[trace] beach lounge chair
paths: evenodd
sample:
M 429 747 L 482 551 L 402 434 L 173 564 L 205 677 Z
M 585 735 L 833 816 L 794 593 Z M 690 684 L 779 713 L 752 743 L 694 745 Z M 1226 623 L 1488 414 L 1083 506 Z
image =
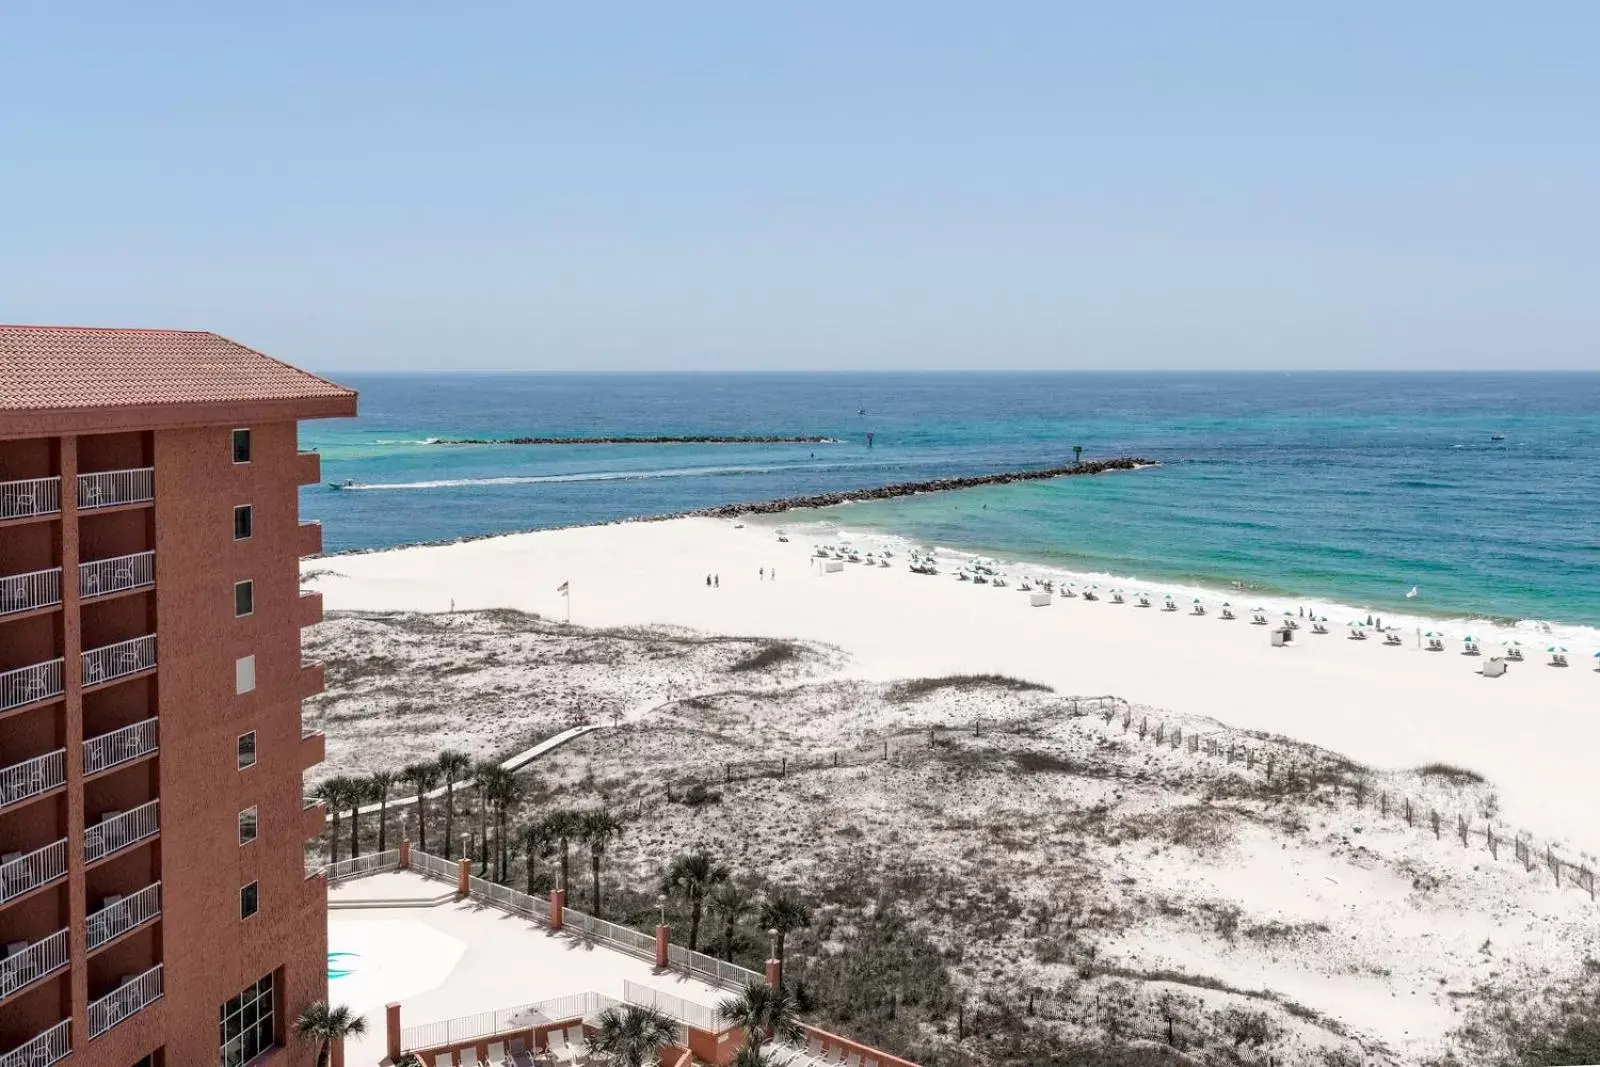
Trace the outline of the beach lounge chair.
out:
M 1436 637 L 1428 640 L 1427 651 L 1444 652 L 1444 647 L 1442 639 Z
M 1253 613 L 1252 620 L 1252 625 L 1269 625 L 1268 621 L 1264 612 L 1257 611 Z
M 488 1045 L 487 1049 L 488 1055 L 487 1062 L 494 1067 L 503 1067 L 507 1060 L 505 1045 L 501 1042 L 493 1042 Z
M 1505 658 L 1511 661 L 1523 661 L 1523 654 L 1520 648 L 1515 646 L 1511 646 L 1506 649 Z
M 1391 630 L 1385 636 L 1384 644 L 1391 646 L 1398 646 L 1402 644 L 1399 634 Z
M 1550 666 L 1565 667 L 1569 665 L 1565 654 L 1561 653 L 1553 653 Z
M 1471 656 L 1477 656 L 1481 655 L 1481 650 L 1475 642 L 1469 640 L 1465 643 L 1462 651 L 1462 655 Z
M 1138 598 L 1138 607 L 1143 608 L 1148 608 L 1151 606 L 1151 602 L 1148 596 L 1144 594 L 1140 594 Z
M 1169 598 L 1164 602 L 1162 610 L 1165 612 L 1177 612 L 1177 606 L 1174 601 Z
M 522 1038 L 514 1038 L 510 1040 L 508 1061 L 515 1067 L 535 1067 L 535 1057 L 528 1049 L 525 1042 Z
M 1349 640 L 1358 640 L 1362 641 L 1367 640 L 1367 633 L 1365 629 L 1357 627 L 1352 629 L 1349 635 Z
M 1082 598 L 1087 601 L 1098 601 L 1100 596 L 1092 589 L 1083 591 Z
M 1225 606 L 1221 610 L 1219 618 L 1223 620 L 1235 620 L 1236 616 L 1230 607 Z
M 1114 591 L 1111 595 L 1112 603 L 1119 604 L 1125 604 L 1125 598 L 1122 592 Z
M 1206 615 L 1206 607 L 1202 604 L 1197 603 L 1193 605 L 1191 613 L 1196 616 L 1202 616 Z
M 1319 621 L 1313 623 L 1312 630 L 1312 634 L 1328 634 L 1329 630 L 1326 625 Z

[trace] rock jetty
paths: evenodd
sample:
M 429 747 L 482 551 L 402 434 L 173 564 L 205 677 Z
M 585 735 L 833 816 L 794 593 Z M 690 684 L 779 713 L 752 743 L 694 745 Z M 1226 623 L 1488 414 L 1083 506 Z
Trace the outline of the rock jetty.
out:
M 1159 465 L 1155 461 L 1133 457 L 1122 457 L 1105 460 L 1090 460 L 1067 466 L 911 482 L 760 502 L 717 506 L 680 513 L 685 516 L 730 517 L 753 514 L 768 514 L 803 508 L 820 508 L 856 501 L 881 500 L 918 494 L 958 490 L 981 486 L 1132 470 Z
M 441 439 L 429 443 L 440 445 L 582 445 L 627 444 L 826 444 L 839 443 L 838 439 L 822 436 L 730 436 L 696 435 L 692 436 L 615 436 L 593 437 L 521 437 L 501 439 Z

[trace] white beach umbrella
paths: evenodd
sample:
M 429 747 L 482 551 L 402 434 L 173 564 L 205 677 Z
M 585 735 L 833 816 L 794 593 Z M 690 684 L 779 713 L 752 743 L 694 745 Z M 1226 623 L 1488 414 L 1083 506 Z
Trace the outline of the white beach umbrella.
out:
M 1568 652 L 1568 650 L 1565 646 L 1554 645 L 1547 648 L 1546 651 L 1553 654 L 1564 654 Z

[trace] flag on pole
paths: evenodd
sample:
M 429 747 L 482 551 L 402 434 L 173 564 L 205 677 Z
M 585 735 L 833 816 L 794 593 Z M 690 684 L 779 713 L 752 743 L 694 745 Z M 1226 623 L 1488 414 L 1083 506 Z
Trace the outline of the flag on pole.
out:
M 570 581 L 565 581 L 555 590 L 560 594 L 565 595 L 569 595 L 569 591 Z

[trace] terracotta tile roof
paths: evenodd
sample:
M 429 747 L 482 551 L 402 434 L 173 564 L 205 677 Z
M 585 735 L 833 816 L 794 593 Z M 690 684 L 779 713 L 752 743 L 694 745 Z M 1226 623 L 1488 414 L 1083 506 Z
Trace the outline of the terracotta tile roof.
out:
M 288 400 L 354 397 L 354 392 L 207 331 L 192 331 L 0 325 L 0 411 L 23 411 Z

